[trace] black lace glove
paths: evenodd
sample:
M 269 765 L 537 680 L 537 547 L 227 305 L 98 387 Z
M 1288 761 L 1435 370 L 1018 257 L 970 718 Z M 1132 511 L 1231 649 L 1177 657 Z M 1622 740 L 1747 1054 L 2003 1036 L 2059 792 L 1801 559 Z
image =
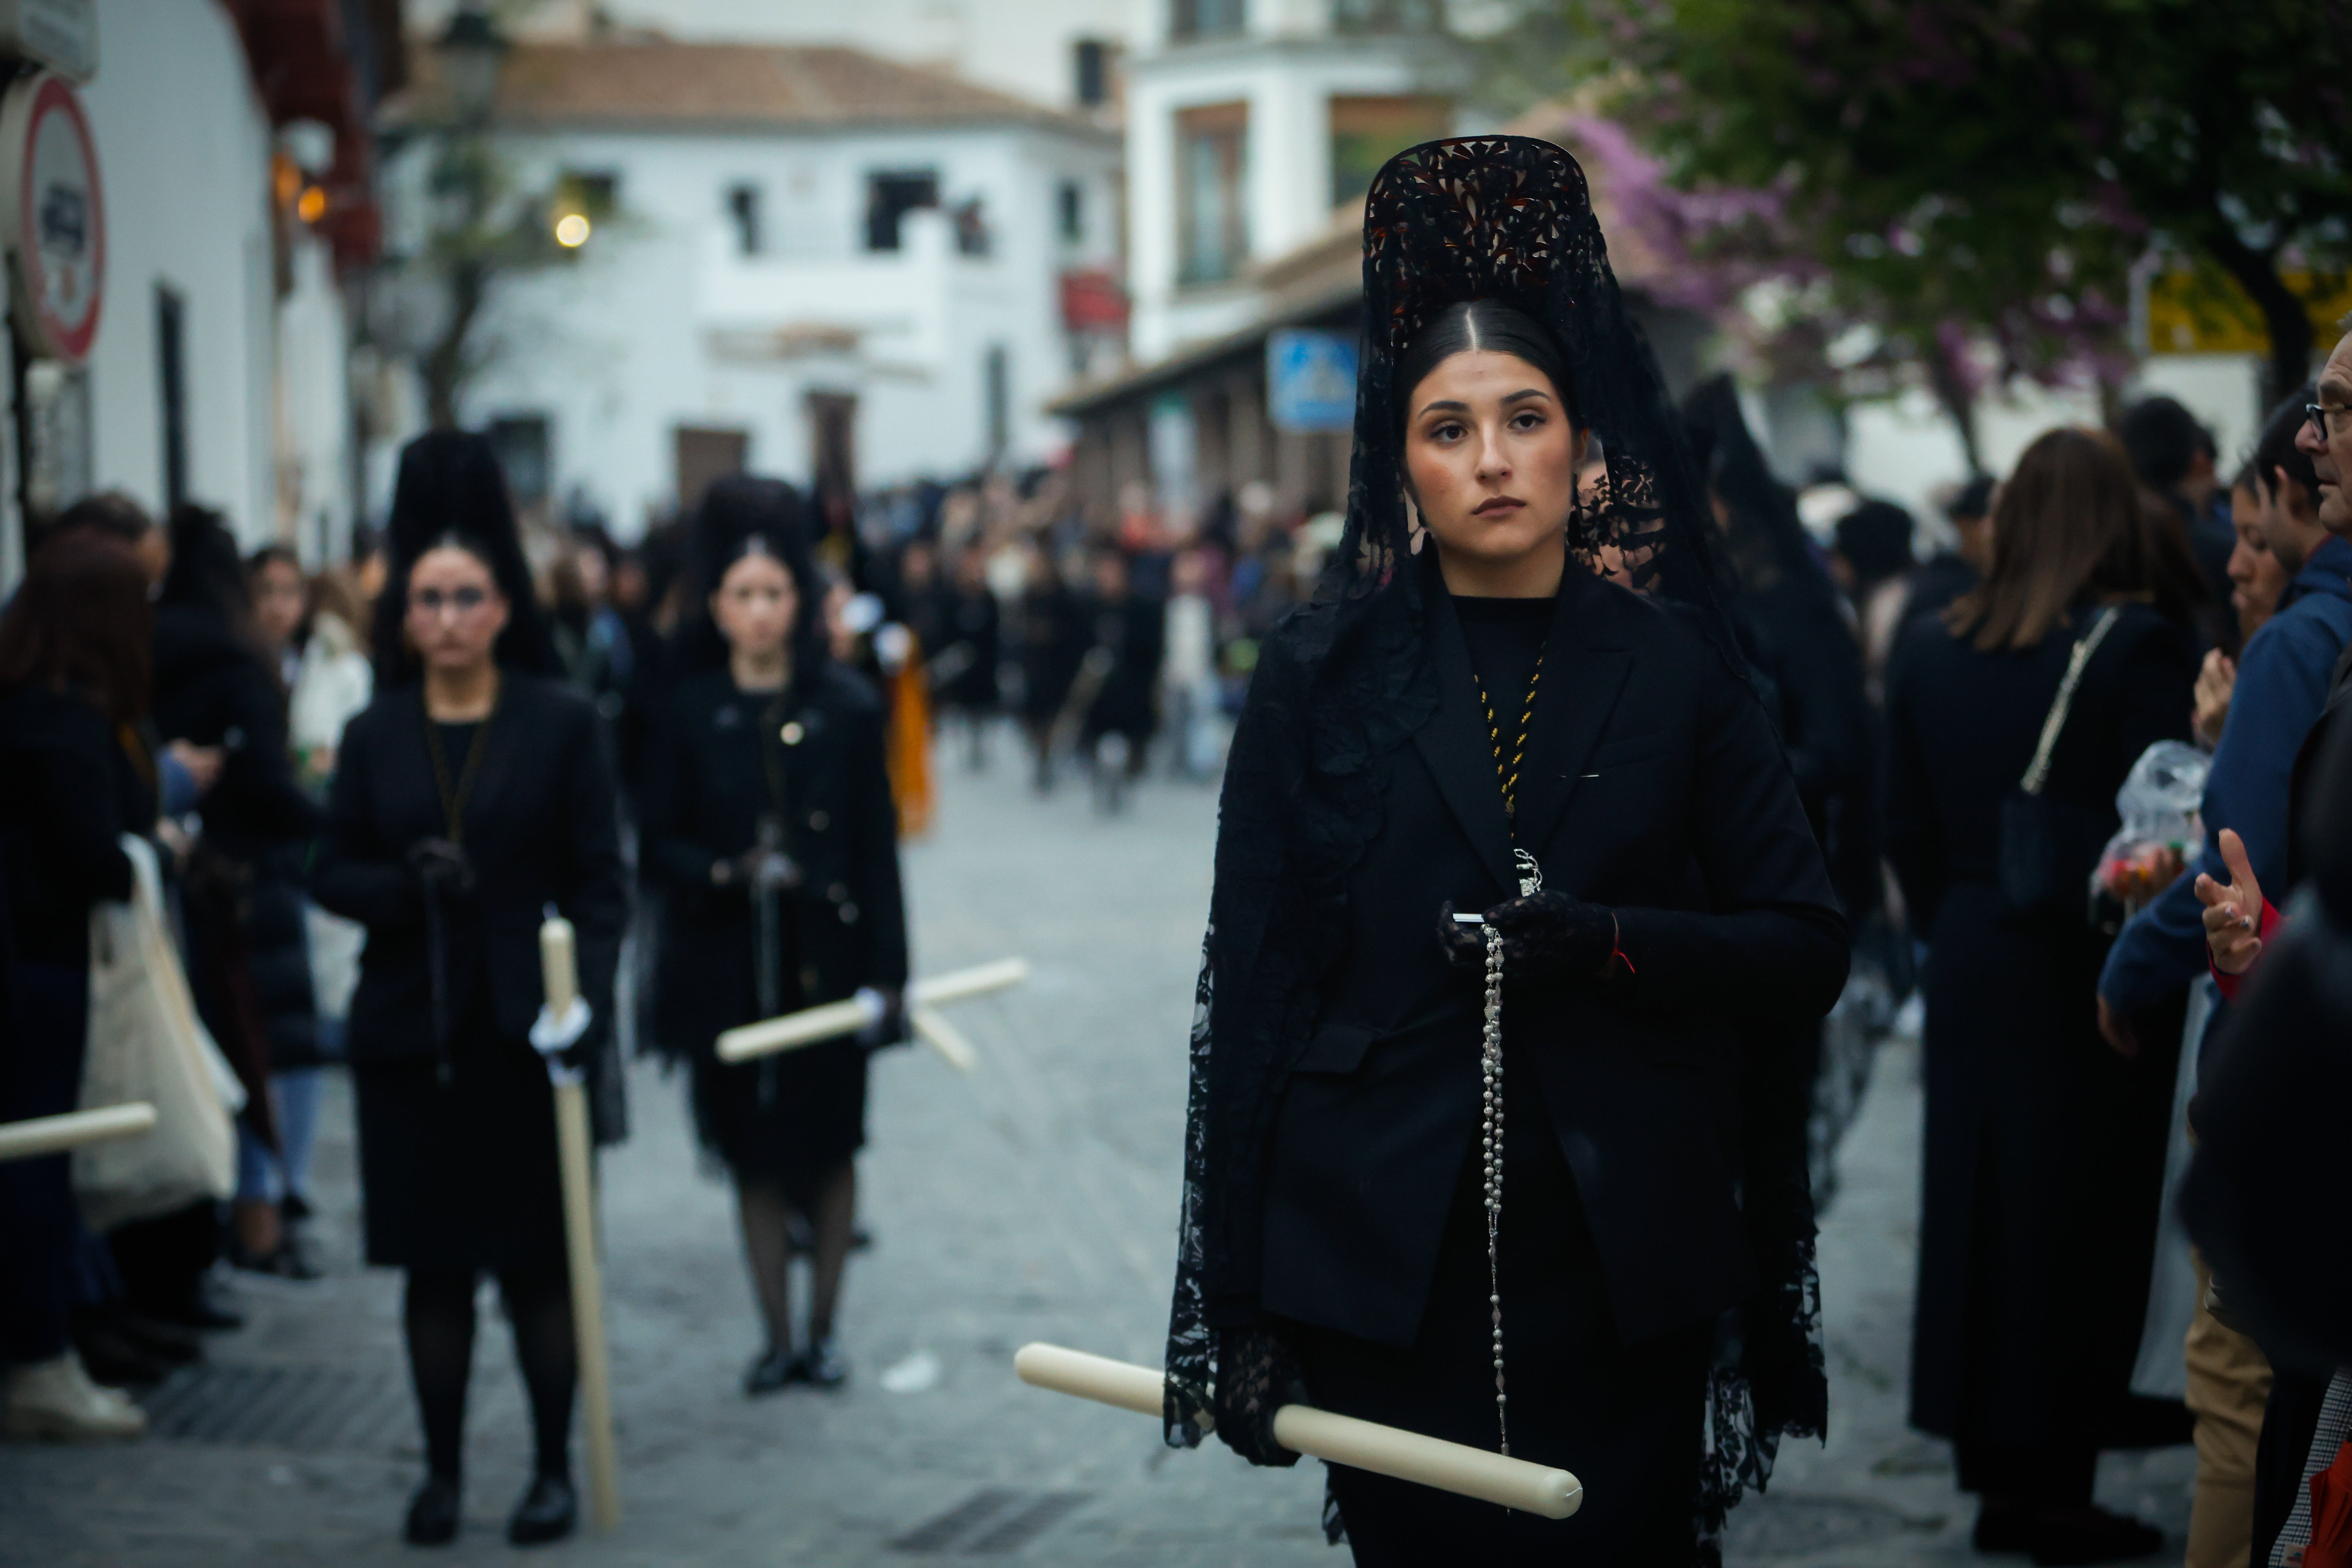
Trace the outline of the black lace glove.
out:
M 470 898 L 477 888 L 474 870 L 462 847 L 443 838 L 426 838 L 413 845 L 406 853 L 406 862 L 427 889 L 447 901 Z
M 1441 945 L 1454 967 L 1461 971 L 1483 973 L 1486 962 L 1486 939 L 1483 926 L 1460 923 L 1454 905 L 1449 900 L 1441 906 L 1438 935 Z
M 1516 979 L 1538 978 L 1597 982 L 1608 977 L 1618 943 L 1618 924 L 1613 911 L 1558 890 L 1544 890 L 1504 903 L 1486 911 L 1485 920 L 1502 933 L 1506 973 Z
M 1255 1466 L 1285 1468 L 1297 1464 L 1300 1455 L 1277 1444 L 1273 1435 L 1274 1415 L 1282 1405 L 1308 1403 L 1298 1364 L 1287 1347 L 1268 1331 L 1254 1330 L 1222 1330 L 1219 1336 L 1216 1386 L 1212 1405 L 1217 1435 L 1234 1451 Z

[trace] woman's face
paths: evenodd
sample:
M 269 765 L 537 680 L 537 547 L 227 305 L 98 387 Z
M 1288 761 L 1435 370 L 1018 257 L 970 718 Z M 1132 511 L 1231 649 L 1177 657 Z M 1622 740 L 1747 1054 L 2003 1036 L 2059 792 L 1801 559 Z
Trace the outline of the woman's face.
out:
M 2289 575 L 2284 563 L 2268 548 L 2263 507 L 2252 491 L 2241 488 L 2231 491 L 2231 512 L 2236 542 L 2226 569 L 2233 586 L 2231 601 L 2243 636 L 2250 637 L 2273 615 Z
M 469 551 L 452 544 L 428 550 L 413 567 L 407 587 L 404 629 L 411 645 L 428 669 L 456 673 L 489 662 L 498 638 L 508 624 L 511 609 L 488 565 Z
M 251 584 L 255 615 L 258 628 L 272 648 L 284 649 L 290 643 L 306 610 L 306 587 L 300 571 L 291 563 L 271 557 L 255 574 Z
M 1405 430 L 1405 459 L 1411 494 L 1442 552 L 1500 567 L 1561 546 L 1587 438 L 1570 421 L 1559 392 L 1545 374 L 1517 355 L 1473 349 L 1447 357 L 1411 392 Z
M 798 615 L 798 599 L 792 575 L 778 558 L 761 552 L 740 557 L 728 569 L 710 599 L 710 613 L 731 650 L 742 655 L 765 658 L 783 652 Z

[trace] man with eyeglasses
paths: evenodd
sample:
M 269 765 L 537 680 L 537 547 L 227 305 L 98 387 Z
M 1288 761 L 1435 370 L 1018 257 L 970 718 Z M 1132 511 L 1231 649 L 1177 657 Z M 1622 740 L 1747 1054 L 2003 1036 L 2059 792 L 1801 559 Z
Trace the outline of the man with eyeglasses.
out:
M 2352 498 L 2347 497 L 2343 476 L 2352 472 L 2352 331 L 2347 331 L 2331 354 L 2317 381 L 2316 402 L 2307 405 L 2308 421 L 2297 436 L 2297 448 L 2311 457 L 2319 486 L 2319 521 L 2333 533 L 2352 535 Z

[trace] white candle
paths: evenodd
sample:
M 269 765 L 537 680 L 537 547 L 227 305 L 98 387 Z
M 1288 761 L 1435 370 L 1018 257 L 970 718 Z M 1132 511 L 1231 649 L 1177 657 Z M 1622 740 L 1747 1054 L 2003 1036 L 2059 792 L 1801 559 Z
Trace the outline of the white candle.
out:
M 569 921 L 551 910 L 541 930 L 541 944 L 545 1002 L 550 1013 L 559 1020 L 568 1013 L 578 994 L 574 929 Z

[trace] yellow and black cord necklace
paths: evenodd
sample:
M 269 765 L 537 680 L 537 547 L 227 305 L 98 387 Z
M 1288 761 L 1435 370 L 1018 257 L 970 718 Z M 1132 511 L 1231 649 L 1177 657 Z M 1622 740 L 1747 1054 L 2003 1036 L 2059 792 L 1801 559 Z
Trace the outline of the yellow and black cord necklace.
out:
M 1529 680 L 1527 695 L 1515 740 L 1507 757 L 1502 731 L 1492 701 L 1478 677 L 1474 673 L 1474 680 L 1489 732 L 1507 816 L 1516 825 L 1516 792 L 1528 737 L 1542 670 L 1542 655 L 1540 651 Z

